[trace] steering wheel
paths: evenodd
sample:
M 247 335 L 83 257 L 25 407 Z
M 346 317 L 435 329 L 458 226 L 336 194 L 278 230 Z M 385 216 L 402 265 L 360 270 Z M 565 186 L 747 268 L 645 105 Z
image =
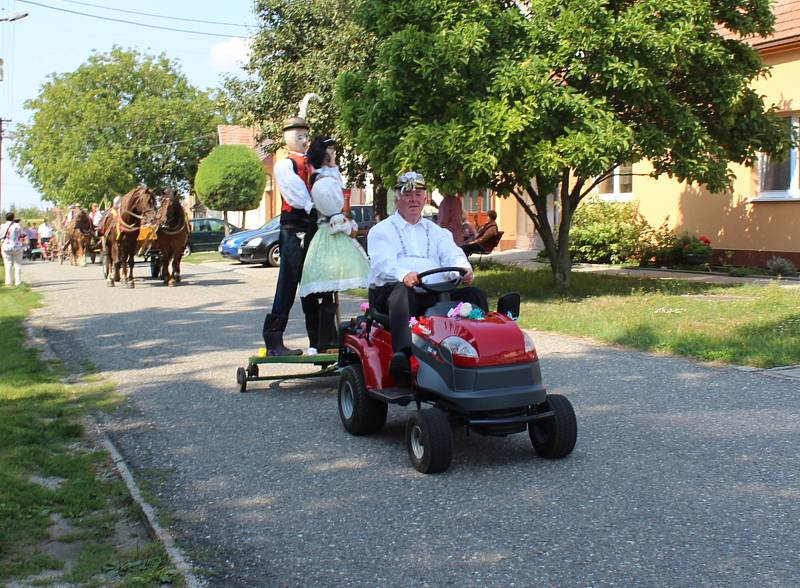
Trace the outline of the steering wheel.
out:
M 460 267 L 440 267 L 427 270 L 418 274 L 419 282 L 417 286 L 430 293 L 437 294 L 449 293 L 455 290 L 461 283 L 463 277 L 468 273 L 467 269 Z M 457 276 L 448 280 L 431 284 L 427 284 L 423 283 L 422 279 L 428 276 L 448 272 L 458 272 Z

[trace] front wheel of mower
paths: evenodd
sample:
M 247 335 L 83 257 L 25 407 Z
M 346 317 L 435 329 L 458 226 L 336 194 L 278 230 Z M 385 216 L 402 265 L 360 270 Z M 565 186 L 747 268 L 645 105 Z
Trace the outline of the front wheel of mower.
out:
M 553 394 L 547 396 L 545 401 L 539 408 L 544 411 L 553 410 L 553 416 L 545 419 L 529 423 L 528 430 L 530 439 L 533 447 L 539 456 L 550 459 L 563 458 L 571 453 L 575 445 L 577 437 L 577 423 L 573 408 L 569 400 L 561 395 Z
M 340 417 L 343 425 L 348 432 L 354 435 L 364 435 L 378 432 L 383 428 L 387 417 L 388 405 L 368 396 L 365 385 L 361 365 L 353 364 L 343 368 L 339 378 L 338 391 L 338 403 Z
M 413 467 L 422 473 L 431 474 L 445 471 L 450 465 L 452 460 L 453 444 L 452 430 L 446 414 L 437 408 L 432 408 L 412 413 L 407 422 L 405 434 L 406 443 L 410 459 Z

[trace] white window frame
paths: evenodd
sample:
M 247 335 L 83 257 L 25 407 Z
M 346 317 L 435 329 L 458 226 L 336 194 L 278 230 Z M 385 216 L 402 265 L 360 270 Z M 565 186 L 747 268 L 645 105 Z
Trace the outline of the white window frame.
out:
M 772 190 L 770 191 L 762 190 L 764 179 L 763 174 L 766 168 L 767 158 L 766 154 L 759 154 L 758 163 L 758 179 L 757 196 L 750 199 L 750 202 L 761 202 L 791 200 L 796 200 L 800 199 L 800 153 L 797 147 L 790 149 L 789 158 L 789 185 L 788 190 Z M 795 114 L 784 117 L 790 119 L 791 129 L 795 135 L 800 131 L 800 115 Z
M 601 200 L 609 202 L 631 202 L 634 198 L 634 192 L 621 192 L 621 177 L 617 170 L 619 168 L 615 168 L 611 176 L 613 183 L 613 192 L 604 194 L 600 193 L 600 183 L 595 187 L 595 191 Z M 633 176 L 631 176 L 631 187 L 633 184 Z M 633 173 L 633 164 L 631 164 L 631 173 Z

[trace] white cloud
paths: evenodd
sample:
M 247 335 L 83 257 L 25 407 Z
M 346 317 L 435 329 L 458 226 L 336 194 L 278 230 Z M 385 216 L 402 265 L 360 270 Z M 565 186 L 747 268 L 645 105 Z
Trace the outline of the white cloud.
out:
M 210 50 L 208 62 L 212 68 L 223 71 L 229 71 L 237 69 L 248 60 L 252 39 L 231 38 L 226 41 L 213 45 Z

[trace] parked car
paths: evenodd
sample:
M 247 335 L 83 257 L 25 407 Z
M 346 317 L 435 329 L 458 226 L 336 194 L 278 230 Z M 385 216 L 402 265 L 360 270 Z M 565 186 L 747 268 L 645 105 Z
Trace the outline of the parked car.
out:
M 356 237 L 359 243 L 364 249 L 366 252 L 367 246 L 367 234 L 370 228 L 376 224 L 374 219 L 373 208 L 371 205 L 356 205 L 351 207 L 350 211 L 354 219 L 358 224 L 358 230 Z
M 276 216 L 257 231 L 252 232 L 244 239 L 242 239 L 236 254 L 239 261 L 243 263 L 260 263 L 265 266 L 277 267 L 280 263 L 279 239 L 280 229 L 280 217 Z
M 195 218 L 190 220 L 191 230 L 184 255 L 201 251 L 213 251 L 218 250 L 219 244 L 225 236 L 225 226 L 223 220 L 215 218 Z M 241 230 L 228 222 L 229 233 L 234 233 Z
M 240 261 L 239 256 L 239 249 L 248 241 L 265 233 L 271 232 L 278 227 L 279 217 L 277 216 L 268 221 L 259 228 L 250 230 L 243 230 L 225 237 L 220 243 L 218 250 L 224 258 Z

